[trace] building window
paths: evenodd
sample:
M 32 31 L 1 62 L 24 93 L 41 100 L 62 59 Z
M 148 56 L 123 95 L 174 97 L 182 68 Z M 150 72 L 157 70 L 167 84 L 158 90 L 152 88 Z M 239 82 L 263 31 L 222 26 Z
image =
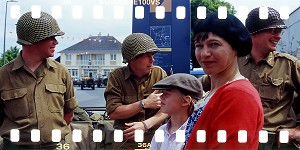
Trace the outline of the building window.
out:
M 97 54 L 96 57 L 96 65 L 104 65 L 105 63 L 105 58 L 104 54 Z
M 112 58 L 109 60 L 113 61 L 116 61 L 116 54 L 110 54 L 110 58 Z
M 78 74 L 78 69 L 68 69 L 71 76 L 74 77 L 79 77 Z
M 103 70 L 104 72 L 104 76 L 107 77 L 108 77 L 109 73 L 110 75 L 111 69 L 105 69 Z
M 81 54 L 81 59 L 82 63 L 80 64 L 85 65 L 89 65 L 90 59 L 90 55 L 86 54 L 82 55 Z
M 73 55 L 69 54 L 65 54 L 66 56 L 66 61 L 71 61 L 72 57 L 71 56 Z
M 71 59 L 72 57 L 71 56 L 73 55 L 69 54 L 65 54 L 65 65 L 71 65 Z
M 89 77 L 91 74 L 93 78 L 94 76 L 94 79 L 97 75 L 97 70 L 93 69 L 86 69 L 82 72 L 84 73 L 83 76 L 85 77 Z

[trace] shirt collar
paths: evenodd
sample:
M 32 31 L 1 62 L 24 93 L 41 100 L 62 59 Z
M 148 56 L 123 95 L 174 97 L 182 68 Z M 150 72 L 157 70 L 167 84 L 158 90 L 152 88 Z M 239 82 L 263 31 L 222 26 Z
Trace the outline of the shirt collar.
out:
M 134 76 L 134 75 L 129 65 L 128 64 L 125 68 L 125 80 L 127 80 L 130 76 Z M 151 74 L 152 70 L 152 69 L 151 69 L 149 74 L 142 79 L 148 78 Z
M 275 52 L 270 52 L 267 57 L 266 56 L 263 60 L 267 62 L 267 64 L 273 67 L 275 63 L 274 60 L 275 56 Z M 248 55 L 244 57 L 240 59 L 242 59 L 242 63 L 244 66 L 248 63 L 251 62 L 249 61 L 254 59 L 252 58 L 251 54 Z
M 267 57 L 262 60 L 265 60 L 267 63 L 268 64 L 273 67 L 275 63 L 274 60 L 275 56 L 275 52 L 270 52 Z
M 22 56 L 21 58 L 22 51 L 20 51 L 20 52 L 15 59 L 13 66 L 12 71 L 16 70 L 24 66 L 24 62 Z
M 169 119 L 166 124 L 165 129 L 164 129 L 166 133 L 170 134 L 174 134 L 172 133 L 170 133 L 168 132 L 171 124 L 171 119 Z M 188 122 L 188 117 L 187 120 L 181 125 L 179 129 L 178 129 L 175 131 L 180 130 L 185 130 Z
M 125 69 L 125 80 L 127 80 L 130 76 L 132 73 L 131 69 L 130 68 L 128 64 Z
M 239 58 L 237 59 L 241 60 L 242 63 L 241 63 L 244 67 L 248 62 L 249 64 L 250 59 L 252 58 L 250 54 L 249 54 L 244 57 Z
M 22 51 L 20 51 L 20 52 L 17 56 L 14 62 L 14 64 L 12 70 L 13 71 L 19 69 L 24 66 L 25 66 L 22 56 Z M 51 58 L 46 58 L 46 64 L 47 68 L 53 67 L 51 68 L 57 68 L 57 66 L 54 62 L 49 59 Z
M 53 63 L 55 62 L 49 58 L 46 58 L 46 62 L 47 68 L 57 68 L 57 64 Z

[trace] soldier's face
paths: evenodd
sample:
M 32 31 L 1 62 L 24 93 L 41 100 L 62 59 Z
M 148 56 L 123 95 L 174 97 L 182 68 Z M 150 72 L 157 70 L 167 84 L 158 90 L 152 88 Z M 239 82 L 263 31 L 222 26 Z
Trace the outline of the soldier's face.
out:
M 153 66 L 154 59 L 153 57 L 154 53 L 152 52 L 150 53 L 146 53 L 139 55 L 130 61 L 130 63 L 129 63 L 133 71 L 138 74 L 144 75 L 149 74 L 151 69 Z
M 37 52 L 40 56 L 40 57 L 45 58 L 52 57 L 54 56 L 55 48 L 58 43 L 58 42 L 54 36 L 52 37 L 50 37 L 40 41 L 34 44 L 35 46 L 36 44 Z
M 268 52 L 275 51 L 276 49 L 276 47 L 281 38 L 281 29 L 268 29 L 254 34 L 253 36 L 252 34 L 253 48 L 258 47 L 262 48 Z

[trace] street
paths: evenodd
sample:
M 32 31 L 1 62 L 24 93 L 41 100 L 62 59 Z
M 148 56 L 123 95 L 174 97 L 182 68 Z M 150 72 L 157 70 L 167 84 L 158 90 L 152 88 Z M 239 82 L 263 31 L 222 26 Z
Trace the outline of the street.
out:
M 87 87 L 82 90 L 81 91 L 80 86 L 74 86 L 75 94 L 76 97 L 78 101 L 79 105 L 79 107 L 105 107 L 105 103 L 104 94 L 105 87 L 103 87 L 99 88 L 95 87 L 95 90 L 90 89 L 92 88 L 87 88 Z

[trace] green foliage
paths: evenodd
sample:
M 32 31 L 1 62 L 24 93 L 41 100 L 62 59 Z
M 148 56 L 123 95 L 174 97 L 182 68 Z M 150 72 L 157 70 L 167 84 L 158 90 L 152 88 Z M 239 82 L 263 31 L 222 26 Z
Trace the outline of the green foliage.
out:
M 20 50 L 21 49 L 16 46 L 12 47 L 11 45 L 10 49 L 6 50 L 5 55 L 5 64 L 16 58 Z M 1 62 L 0 61 L 0 66 L 3 66 L 3 55 L 2 53 L 0 60 Z
M 206 7 L 206 11 L 207 13 L 214 12 L 218 12 L 218 7 L 222 6 L 226 6 L 227 8 L 227 13 L 231 14 L 235 14 L 237 12 L 234 7 L 230 3 L 220 0 L 191 0 L 191 29 L 193 28 L 194 24 L 194 23 L 197 19 L 197 8 L 200 6 L 204 6 Z M 194 69 L 200 67 L 195 57 L 195 51 L 194 44 L 193 40 L 194 36 L 193 32 L 191 30 L 191 57 Z

